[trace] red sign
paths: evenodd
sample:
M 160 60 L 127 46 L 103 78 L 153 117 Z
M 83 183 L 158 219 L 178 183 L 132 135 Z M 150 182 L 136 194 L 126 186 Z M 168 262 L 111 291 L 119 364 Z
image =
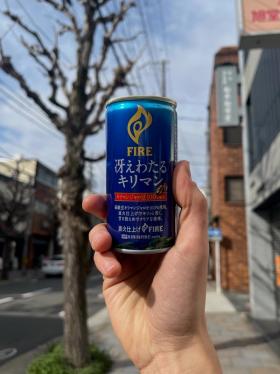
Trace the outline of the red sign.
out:
M 156 193 L 121 193 L 117 192 L 116 194 L 115 192 L 115 201 L 120 202 L 143 202 L 150 201 L 148 202 L 155 201 L 167 201 L 167 194 L 166 192 L 158 194 Z
M 246 34 L 250 34 L 275 32 L 280 31 L 280 0 L 243 0 L 243 32 Z

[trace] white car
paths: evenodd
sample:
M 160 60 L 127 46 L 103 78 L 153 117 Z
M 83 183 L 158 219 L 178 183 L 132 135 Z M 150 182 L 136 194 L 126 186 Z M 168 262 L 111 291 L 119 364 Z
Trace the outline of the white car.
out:
M 54 255 L 54 256 L 50 258 L 46 258 L 43 260 L 42 271 L 43 272 L 45 276 L 56 275 L 63 275 L 64 269 L 64 256 L 61 254 L 57 254 L 59 255 Z

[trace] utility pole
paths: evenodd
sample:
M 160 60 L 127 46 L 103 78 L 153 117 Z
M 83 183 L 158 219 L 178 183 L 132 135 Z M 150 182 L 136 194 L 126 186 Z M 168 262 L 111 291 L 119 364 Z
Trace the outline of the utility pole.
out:
M 166 64 L 169 62 L 166 60 L 162 60 L 161 63 L 162 74 L 161 85 L 161 95 L 165 97 L 166 95 Z
M 141 66 L 137 69 L 137 73 L 138 79 L 143 90 L 143 83 L 139 80 L 141 80 L 141 77 L 139 71 L 144 68 L 150 65 L 160 65 L 161 69 L 161 79 L 160 94 L 165 97 L 167 94 L 167 87 L 166 70 L 166 66 L 169 62 L 168 60 L 164 59 L 163 60 L 151 62 L 147 62 Z
M 27 272 L 28 265 L 27 260 L 28 262 L 28 254 L 30 241 L 30 237 L 32 233 L 33 215 L 34 211 L 35 197 L 35 193 L 34 178 L 30 184 L 30 189 L 27 215 L 26 220 L 26 225 L 24 239 L 24 243 L 22 261 L 22 272 L 25 276 Z

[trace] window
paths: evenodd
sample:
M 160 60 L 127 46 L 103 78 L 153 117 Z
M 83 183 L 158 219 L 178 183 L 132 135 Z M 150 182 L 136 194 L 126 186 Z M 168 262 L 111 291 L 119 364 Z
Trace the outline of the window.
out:
M 229 202 L 244 202 L 244 184 L 243 177 L 237 176 L 231 176 L 225 178 L 225 200 Z
M 34 210 L 38 213 L 44 215 L 48 215 L 49 213 L 49 206 L 46 204 L 40 201 L 36 200 L 35 203 L 35 205 Z
M 240 146 L 242 143 L 242 127 L 240 126 L 236 126 L 232 127 L 224 127 L 223 130 L 223 138 L 224 144 L 229 145 Z

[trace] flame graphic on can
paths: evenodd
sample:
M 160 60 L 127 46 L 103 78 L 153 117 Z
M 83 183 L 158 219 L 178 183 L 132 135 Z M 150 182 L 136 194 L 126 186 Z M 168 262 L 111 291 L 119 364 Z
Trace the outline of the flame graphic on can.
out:
M 142 133 L 151 126 L 152 122 L 152 118 L 151 114 L 142 107 L 143 106 L 137 105 L 138 108 L 136 112 L 130 119 L 128 123 L 128 133 L 131 139 L 137 144 L 139 144 L 139 140 Z M 145 120 L 145 123 L 142 122 L 141 118 L 142 114 Z

